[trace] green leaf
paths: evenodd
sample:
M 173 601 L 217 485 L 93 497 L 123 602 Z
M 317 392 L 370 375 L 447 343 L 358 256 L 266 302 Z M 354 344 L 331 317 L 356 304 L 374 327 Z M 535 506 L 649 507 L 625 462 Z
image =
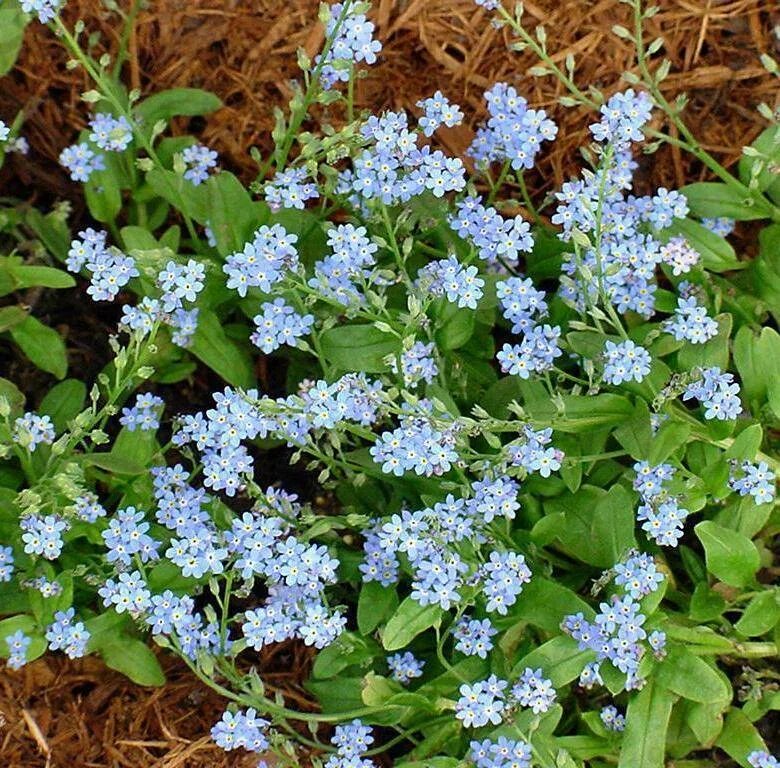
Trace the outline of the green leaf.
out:
M 137 251 L 158 251 L 161 246 L 155 237 L 146 228 L 138 226 L 126 226 L 121 229 L 120 234 L 125 248 L 128 252 Z
M 476 312 L 466 308 L 459 308 L 452 303 L 446 301 L 438 319 L 439 323 L 435 336 L 438 347 L 444 351 L 457 349 L 465 345 L 473 335 L 476 325 Z
M 757 175 L 758 189 L 762 192 L 769 190 L 770 195 L 776 193 L 780 179 L 772 167 L 772 163 L 776 166 L 780 165 L 780 127 L 773 125 L 764 130 L 758 137 L 751 146 L 770 159 L 763 162 L 763 170 Z M 754 156 L 744 155 L 739 162 L 739 176 L 744 184 L 750 184 L 752 177 L 753 166 L 761 159 Z
M 371 325 L 348 325 L 329 329 L 322 334 L 320 341 L 322 352 L 327 361 L 341 371 L 360 371 L 370 373 L 380 373 L 389 370 L 384 358 L 398 351 L 400 345 L 397 339 Z
M 48 327 L 32 316 L 28 316 L 24 321 L 13 326 L 10 330 L 12 338 L 30 360 L 40 369 L 51 373 L 61 380 L 66 374 L 68 365 L 67 360 L 67 354 L 64 342 L 56 331 Z
M 706 269 L 713 272 L 722 272 L 744 268 L 748 264 L 738 260 L 734 249 L 726 239 L 712 232 L 701 224 L 690 219 L 676 220 L 659 235 L 659 240 L 665 243 L 677 236 L 683 236 L 692 247 L 701 255 L 703 264 Z
M 574 591 L 559 583 L 540 576 L 534 576 L 529 583 L 525 585 L 514 605 L 510 608 L 507 616 L 498 619 L 494 622 L 498 627 L 510 626 L 519 620 L 551 633 L 558 632 L 563 616 L 582 612 L 586 617 L 592 617 L 593 612 L 589 605 L 578 596 Z
M 695 526 L 694 531 L 704 547 L 708 571 L 718 579 L 732 586 L 743 587 L 752 583 L 756 572 L 760 566 L 760 559 L 758 551 L 750 539 L 738 532 L 719 525 L 711 521 L 703 521 Z
M 669 421 L 661 425 L 653 440 L 648 459 L 651 465 L 655 466 L 663 462 L 673 453 L 680 448 L 685 446 L 691 431 L 691 426 L 686 423 Z
M 763 439 L 763 430 L 760 424 L 753 424 L 745 428 L 734 439 L 732 444 L 724 453 L 724 458 L 728 459 L 732 459 L 753 461 L 757 453 L 760 449 Z
M 46 395 L 38 408 L 39 412 L 50 416 L 57 432 L 63 431 L 67 426 L 68 422 L 74 418 L 83 409 L 87 393 L 86 385 L 81 381 L 74 379 L 66 379 L 53 387 Z
M 649 411 L 647 405 L 642 399 L 636 403 L 632 416 L 614 430 L 615 439 L 626 449 L 631 457 L 637 460 L 646 460 L 653 440 L 652 430 Z
M 9 403 L 11 407 L 11 416 L 23 409 L 25 402 L 25 396 L 18 388 L 15 384 L 7 379 L 0 377 L 0 398 L 5 398 Z
M 0 76 L 5 75 L 13 66 L 16 60 L 23 41 L 24 31 L 27 21 L 27 16 L 22 10 L 17 0 L 9 0 L 0 7 Z
M 403 600 L 390 619 L 382 633 L 382 643 L 385 650 L 392 651 L 404 648 L 418 635 L 441 622 L 443 612 L 440 606 L 436 605 L 422 606 L 411 598 L 407 597 Z
M 723 730 L 717 740 L 716 745 L 722 749 L 743 768 L 751 768 L 746 757 L 753 751 L 766 749 L 766 745 L 755 727 L 740 709 L 732 708 L 727 714 Z
M 111 223 L 116 219 L 122 207 L 121 180 L 122 171 L 119 165 L 120 159 L 111 153 L 104 153 L 106 169 L 91 173 L 89 179 L 84 185 L 85 198 L 91 215 L 100 222 Z
M 146 182 L 156 194 L 200 224 L 205 225 L 208 221 L 208 196 L 204 185 L 194 185 L 172 171 L 155 168 L 146 173 Z
M 337 639 L 318 654 L 312 669 L 312 676 L 316 679 L 332 679 L 349 667 L 360 665 L 365 668 L 370 666 L 379 649 L 375 642 L 362 637 L 353 632 L 343 632 Z
M 741 635 L 749 637 L 762 635 L 773 629 L 780 620 L 780 589 L 776 588 L 759 594 L 752 598 L 746 607 L 741 617 L 734 626 Z
M 226 335 L 224 328 L 215 313 L 202 309 L 198 318 L 198 325 L 189 348 L 193 354 L 232 386 L 251 389 L 255 382 L 251 358 L 237 344 Z
M 136 112 L 151 129 L 158 120 L 168 120 L 175 116 L 201 116 L 215 111 L 221 108 L 222 102 L 215 94 L 201 89 L 193 88 L 174 88 L 153 95 L 140 102 L 135 108 Z
M 398 597 L 394 587 L 385 587 L 375 580 L 362 584 L 357 607 L 357 616 L 358 628 L 363 635 L 369 634 L 388 616 L 393 612 L 398 605 Z
M 671 692 L 689 700 L 703 703 L 728 702 L 732 694 L 731 688 L 719 674 L 700 657 L 681 647 L 670 649 L 668 655 L 660 664 L 655 677 L 656 682 Z
M 670 693 L 651 678 L 642 690 L 630 699 L 626 714 L 626 727 L 623 736 L 618 768 L 665 768 L 665 743 L 674 697 Z
M 126 637 L 122 637 L 101 645 L 99 649 L 100 654 L 107 666 L 121 673 L 138 685 L 159 687 L 165 684 L 165 676 L 155 655 L 145 643 L 137 639 Z
M 565 524 L 558 533 L 557 540 L 563 550 L 573 557 L 594 566 L 605 568 L 613 565 L 621 559 L 628 550 L 636 546 L 634 499 L 633 495 L 621 485 L 615 485 L 607 493 L 585 485 L 577 494 L 559 499 L 565 506 Z M 558 498 L 548 507 L 558 510 Z M 583 542 L 588 542 L 587 546 L 583 546 Z
M 771 218 L 772 214 L 771 206 L 765 202 L 756 202 L 746 195 L 723 183 L 715 182 L 698 182 L 683 187 L 680 191 L 685 195 L 692 213 L 699 217 L 725 217 L 741 221 Z
M 209 216 L 209 227 L 217 242 L 217 249 L 222 256 L 243 249 L 245 243 L 252 239 L 253 232 L 262 223 L 258 208 L 245 188 L 233 174 L 223 171 L 210 177 L 206 184 L 208 194 Z
M 542 668 L 544 675 L 551 679 L 555 687 L 563 686 L 575 679 L 578 678 L 585 664 L 593 660 L 595 655 L 590 651 L 580 651 L 577 642 L 567 635 L 559 635 L 541 645 L 529 653 L 516 664 L 513 671 L 512 678 L 520 674 L 525 667 Z
M 28 317 L 28 313 L 25 310 L 18 306 L 10 306 L 0 309 L 0 332 L 4 332 L 21 323 Z
M 32 287 L 40 287 L 56 289 L 63 289 L 70 288 L 76 285 L 75 279 L 69 274 L 54 267 L 27 265 L 22 264 L 9 267 L 9 271 L 16 283 L 16 289 L 24 289 Z
M 721 314 L 716 317 L 718 328 L 718 334 L 703 344 L 694 344 L 687 342 L 678 352 L 678 366 L 681 371 L 687 371 L 697 367 L 705 367 L 716 366 L 724 370 L 728 369 L 729 357 L 729 341 L 733 320 L 732 314 Z
M 139 462 L 112 454 L 111 452 L 103 452 L 84 455 L 82 460 L 84 464 L 98 468 L 113 474 L 130 476 L 142 474 L 146 472 L 145 465 Z
M 780 336 L 774 328 L 764 327 L 759 334 L 755 334 L 751 328 L 744 326 L 737 333 L 734 340 L 733 356 L 735 364 L 739 373 L 743 392 L 753 410 L 759 411 L 763 403 L 768 401 L 776 415 L 780 415 Z

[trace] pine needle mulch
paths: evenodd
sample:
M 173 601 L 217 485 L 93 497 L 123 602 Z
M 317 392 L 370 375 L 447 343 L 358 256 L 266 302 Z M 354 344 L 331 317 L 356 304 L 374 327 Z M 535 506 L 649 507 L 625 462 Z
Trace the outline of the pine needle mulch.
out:
M 191 130 L 220 152 L 223 165 L 252 180 L 257 170 L 247 151 L 253 146 L 267 151 L 274 107 L 284 106 L 291 95 L 290 81 L 297 76 L 296 51 L 301 48 L 314 55 L 323 39 L 316 15 L 319 0 L 153 0 L 138 17 L 129 40 L 130 59 L 125 72 L 126 82 L 146 94 L 176 86 L 196 86 L 217 92 L 226 106 L 205 120 L 178 126 L 179 130 Z M 499 79 L 515 84 L 533 106 L 547 108 L 562 127 L 558 139 L 544 155 L 537 174 L 529 180 L 534 191 L 548 190 L 576 172 L 592 114 L 556 106 L 564 89 L 551 78 L 534 78 L 527 73 L 536 62 L 534 54 L 509 51 L 510 32 L 492 28 L 489 15 L 470 0 L 375 0 L 374 17 L 384 48 L 380 61 L 357 86 L 357 102 L 367 108 L 415 108 L 415 102 L 439 88 L 465 107 L 467 126 L 444 134 L 442 141 L 454 154 L 463 152 L 484 112 L 482 92 Z M 663 87 L 668 99 L 687 91 L 691 100 L 685 116 L 706 148 L 726 166 L 738 159 L 741 147 L 756 137 L 764 125 L 754 106 L 779 99 L 776 81 L 760 66 L 759 53 L 778 54 L 778 41 L 772 30 L 780 17 L 765 0 L 660 0 L 661 12 L 648 23 L 647 41 L 660 34 L 667 40 L 662 53 L 672 61 L 672 70 Z M 56 165 L 57 156 L 84 124 L 86 109 L 79 95 L 91 87 L 82 72 L 65 69 L 66 55 L 49 30 L 32 23 L 17 69 L 0 87 L 0 117 L 10 118 L 23 107 L 33 154 L 28 160 L 16 158 L 13 169 L 25 186 L 59 195 L 73 194 L 73 188 Z M 610 92 L 622 87 L 619 75 L 634 68 L 632 46 L 610 32 L 615 23 L 630 24 L 630 8 L 616 0 L 533 0 L 525 3 L 525 26 L 546 25 L 550 53 L 560 65 L 570 52 L 576 59 L 578 84 L 595 84 Z M 677 186 L 700 177 L 703 169 L 682 152 L 666 148 L 647 164 L 647 184 Z M 120 36 L 118 19 L 95 0 L 69 0 L 66 15 L 71 23 L 83 17 L 89 30 L 100 30 L 99 50 L 116 51 Z
M 210 739 L 210 728 L 219 720 L 227 702 L 196 679 L 183 664 L 159 654 L 168 680 L 162 688 L 142 688 L 107 668 L 95 656 L 75 661 L 53 656 L 44 657 L 15 672 L 5 669 L 0 672 L 0 764 L 5 768 L 256 768 L 260 756 L 247 754 L 242 750 L 227 754 Z M 311 663 L 312 652 L 299 643 L 286 643 L 264 650 L 256 661 L 269 696 L 281 691 L 289 706 L 310 710 L 311 704 L 300 684 Z M 268 768 L 278 765 L 271 756 L 267 757 Z
M 257 761 L 216 749 L 207 734 L 225 704 L 179 666 L 168 664 L 169 683 L 162 689 L 140 689 L 91 658 L 76 663 L 47 657 L 16 674 L 3 670 L 0 681 L 0 764 L 12 768 L 243 768 Z M 202 87 L 218 94 L 226 106 L 206 119 L 175 126 L 180 131 L 192 131 L 220 152 L 223 165 L 250 181 L 258 170 L 248 154 L 251 146 L 268 151 L 273 108 L 284 105 L 291 95 L 290 80 L 296 77 L 296 50 L 315 53 L 323 38 L 315 17 L 319 0 L 154 0 L 139 15 L 129 41 L 131 55 L 125 74 L 128 82 L 146 94 L 176 86 Z M 413 109 L 417 100 L 440 89 L 465 108 L 468 124 L 441 137 L 450 152 L 463 152 L 484 112 L 481 92 L 500 79 L 514 84 L 533 106 L 547 108 L 562 128 L 530 182 L 533 193 L 548 191 L 576 172 L 591 115 L 556 106 L 563 89 L 550 78 L 532 78 L 527 70 L 536 63 L 532 54 L 510 52 L 507 32 L 494 30 L 472 0 L 375 0 L 374 16 L 384 48 L 381 60 L 357 86 L 357 103 L 370 109 Z M 706 148 L 725 166 L 733 163 L 764 126 L 754 107 L 763 101 L 775 106 L 779 95 L 774 80 L 760 67 L 759 53 L 778 54 L 778 42 L 772 31 L 780 18 L 764 0 L 658 0 L 662 11 L 649 23 L 648 36 L 664 35 L 672 69 L 663 89 L 670 100 L 685 91 L 691 99 L 685 117 Z M 17 69 L 0 83 L 0 118 L 11 119 L 20 108 L 26 115 L 24 132 L 33 147 L 29 158 L 10 157 L 0 182 L 5 194 L 21 190 L 43 200 L 80 195 L 56 164 L 56 158 L 84 124 L 86 111 L 79 94 L 91 87 L 80 72 L 66 69 L 66 55 L 47 29 L 31 24 Z M 595 84 L 610 92 L 620 87 L 620 73 L 633 68 L 631 47 L 609 32 L 615 23 L 628 23 L 628 9 L 617 0 L 534 0 L 525 3 L 527 24 L 545 23 L 551 52 L 560 64 L 570 52 L 577 58 L 579 85 Z M 643 183 L 673 187 L 705 176 L 704 170 L 688 156 L 667 147 L 643 164 Z M 88 29 L 102 31 L 98 49 L 116 50 L 119 39 L 117 19 L 95 0 L 68 0 L 68 20 L 85 19 Z M 302 665 L 293 653 L 270 663 L 266 670 L 291 678 L 285 685 L 298 691 Z M 337 123 L 340 115 L 323 115 Z

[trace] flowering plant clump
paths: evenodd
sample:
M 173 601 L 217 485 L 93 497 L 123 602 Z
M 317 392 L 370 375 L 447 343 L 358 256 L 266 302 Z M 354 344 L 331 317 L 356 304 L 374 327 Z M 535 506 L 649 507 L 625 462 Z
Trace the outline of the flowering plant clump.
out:
M 777 765 L 755 724 L 779 705 L 775 671 L 780 594 L 771 582 L 780 414 L 777 255 L 780 232 L 780 133 L 775 123 L 749 148 L 735 176 L 705 153 L 658 87 L 665 70 L 650 73 L 642 23 L 655 11 L 631 0 L 637 28 L 615 30 L 637 47 L 639 74 L 609 95 L 576 86 L 574 61 L 559 69 L 540 27 L 532 34 L 496 0 L 476 2 L 541 57 L 539 73 L 558 76 L 571 93 L 563 101 L 595 110 L 581 174 L 541 201 L 531 199 L 524 176 L 556 137 L 556 123 L 506 82 L 486 90 L 487 116 L 463 160 L 438 149 L 437 134 L 464 121 L 464 111 L 440 91 L 419 102 L 417 112 L 356 113 L 353 82 L 382 52 L 365 2 L 346 1 L 321 7 L 327 42 L 313 61 L 300 54 L 303 81 L 274 131 L 275 151 L 263 160 L 251 193 L 193 138 L 165 136 L 169 119 L 218 109 L 216 97 L 190 88 L 141 98 L 114 81 L 109 57 L 93 60 L 50 1 L 24 7 L 53 28 L 94 83 L 90 125 L 59 160 L 83 187 L 94 224 L 70 236 L 65 219 L 37 216 L 30 226 L 95 300 L 123 303 L 112 359 L 93 384 L 66 377 L 35 408 L 11 382 L 0 380 L 0 633 L 9 665 L 16 669 L 50 649 L 76 658 L 92 651 L 142 685 L 165 683 L 148 639 L 180 657 L 229 703 L 211 735 L 223 749 L 275 754 L 297 766 L 295 741 L 327 768 L 376 765 L 485 768 L 595 766 L 661 768 L 669 758 L 702 767 L 717 748 L 744 766 Z M 647 138 L 691 150 L 721 180 L 638 194 L 637 157 Z M 266 686 L 253 665 L 260 650 L 286 640 L 311 647 L 316 656 L 306 688 L 317 706 L 302 711 Z M 259 485 L 257 469 L 275 445 L 309 469 L 338 502 L 336 512 L 325 512 L 282 487 Z M 202 363 L 225 382 L 199 407 L 170 393 Z M 756 256 L 742 259 L 728 239 L 735 221 L 764 221 Z M 316 105 L 343 106 L 344 124 L 314 129 Z M 255 376 L 260 356 L 285 375 L 281 387 Z M 664 118 L 677 128 L 671 135 L 652 127 Z

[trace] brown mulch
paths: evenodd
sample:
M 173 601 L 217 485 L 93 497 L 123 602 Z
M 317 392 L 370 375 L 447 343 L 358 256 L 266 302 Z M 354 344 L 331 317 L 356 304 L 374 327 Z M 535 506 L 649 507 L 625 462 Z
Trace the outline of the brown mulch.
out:
M 208 740 L 208 731 L 225 704 L 180 667 L 168 662 L 169 684 L 158 690 L 138 688 L 92 659 L 75 662 L 47 657 L 16 673 L 0 671 L 0 765 L 17 768 L 243 768 L 257 762 L 221 752 Z M 151 0 L 139 16 L 130 39 L 131 58 L 126 70 L 127 83 L 146 94 L 176 86 L 197 86 L 216 92 L 226 105 L 219 112 L 176 129 L 193 131 L 221 153 L 223 164 L 250 181 L 258 170 L 249 156 L 250 146 L 268 152 L 273 107 L 284 105 L 291 95 L 290 80 L 296 77 L 296 49 L 315 53 L 323 38 L 315 17 L 319 0 Z M 465 107 L 468 125 L 441 138 L 449 151 L 462 154 L 483 114 L 482 92 L 498 79 L 513 82 L 533 106 L 548 108 L 561 127 L 558 140 L 545 153 L 538 173 L 531 179 L 533 192 L 547 191 L 576 171 L 591 115 L 556 105 L 564 90 L 551 78 L 534 78 L 526 73 L 536 62 L 532 54 L 509 52 L 507 33 L 491 28 L 487 15 L 470 0 L 375 0 L 374 16 L 384 48 L 380 61 L 357 86 L 358 103 L 368 108 L 414 108 L 415 102 L 439 88 Z M 673 70 L 663 89 L 670 100 L 685 91 L 691 99 L 685 117 L 704 145 L 724 166 L 732 163 L 765 126 L 754 107 L 762 101 L 777 104 L 777 83 L 760 66 L 759 53 L 779 54 L 772 29 L 780 20 L 766 0 L 657 0 L 662 10 L 649 24 L 648 37 L 663 35 Z M 91 87 L 80 70 L 67 70 L 64 51 L 48 29 L 32 23 L 16 70 L 0 83 L 0 117 L 8 121 L 22 108 L 26 116 L 24 132 L 33 147 L 29 158 L 9 157 L 0 188 L 21 190 L 47 200 L 80 195 L 57 165 L 57 156 L 83 126 L 87 110 L 79 94 Z M 616 0 L 534 0 L 525 3 L 527 25 L 546 24 L 550 49 L 559 63 L 571 52 L 578 63 L 577 82 L 616 90 L 622 72 L 633 67 L 631 46 L 610 34 L 611 25 L 627 21 L 628 9 Z M 665 147 L 646 168 L 650 183 L 675 187 L 705 175 L 700 166 L 688 156 Z M 89 30 L 101 30 L 101 46 L 115 51 L 119 37 L 117 19 L 97 0 L 68 0 L 66 15 L 71 22 L 83 17 Z M 289 674 L 289 667 L 279 663 L 280 674 Z
M 125 73 L 128 84 L 147 93 L 177 86 L 197 86 L 216 92 L 226 105 L 218 113 L 179 129 L 192 129 L 219 151 L 225 164 L 250 181 L 258 170 L 247 152 L 251 146 L 267 151 L 275 106 L 283 106 L 291 95 L 290 80 L 297 76 L 296 52 L 300 47 L 315 54 L 323 38 L 316 16 L 318 0 L 154 0 L 139 15 L 130 38 L 131 57 Z M 509 51 L 510 33 L 492 28 L 488 14 L 469 0 L 374 0 L 374 16 L 384 48 L 380 61 L 357 86 L 357 101 L 368 108 L 413 108 L 417 100 L 440 88 L 465 107 L 469 125 L 442 138 L 450 151 L 462 153 L 483 113 L 482 91 L 498 80 L 512 81 L 534 106 L 546 107 L 562 125 L 558 140 L 545 154 L 532 185 L 537 191 L 555 186 L 576 170 L 591 116 L 556 105 L 564 90 L 551 78 L 534 78 L 526 73 L 536 62 L 534 54 Z M 726 166 L 739 158 L 741 147 L 755 138 L 765 125 L 755 105 L 778 100 L 776 81 L 760 66 L 759 53 L 778 53 L 772 30 L 780 17 L 765 0 L 658 0 L 662 11 L 648 23 L 648 41 L 659 34 L 666 39 L 664 54 L 672 60 L 672 72 L 662 87 L 670 99 L 686 91 L 692 100 L 685 115 L 705 146 Z M 0 117 L 9 118 L 21 107 L 27 116 L 25 130 L 34 149 L 31 162 L 15 159 L 15 171 L 27 186 L 65 196 L 74 190 L 56 164 L 56 157 L 84 124 L 86 110 L 79 94 L 91 87 L 81 70 L 67 70 L 64 51 L 50 31 L 36 23 L 30 25 L 18 68 L 0 90 Z M 560 64 L 570 52 L 578 62 L 577 82 L 616 90 L 622 72 L 633 67 L 631 46 L 610 33 L 614 23 L 629 23 L 630 9 L 618 0 L 534 0 L 525 3 L 527 28 L 543 21 L 548 33 L 548 48 Z M 98 0 L 68 0 L 66 16 L 72 22 L 80 18 L 101 34 L 101 47 L 115 51 L 120 34 L 117 16 L 106 11 Z M 678 186 L 699 176 L 703 170 L 687 156 L 666 147 L 650 166 L 650 183 Z
M 172 666 L 168 669 L 168 684 L 158 689 L 139 688 L 118 674 L 106 669 L 98 659 L 90 657 L 73 663 L 61 658 L 47 657 L 30 664 L 17 673 L 3 671 L 0 681 L 0 761 L 9 768 L 148 768 L 254 768 L 257 762 L 227 755 L 209 739 L 209 730 L 224 709 L 225 701 L 194 680 L 184 667 Z
M 5 768 L 256 768 L 259 757 L 242 751 L 226 753 L 213 743 L 208 735 L 213 724 L 219 720 L 228 702 L 198 681 L 182 663 L 160 655 L 168 682 L 162 688 L 142 688 L 104 666 L 96 656 L 72 662 L 60 656 L 46 656 L 15 672 L 3 668 L 0 674 L 0 764 Z M 287 643 L 263 651 L 257 663 L 269 696 L 281 691 L 290 707 L 310 708 L 300 684 L 302 673 L 308 668 L 312 653 L 300 644 Z M 271 756 L 266 758 L 270 768 L 278 765 Z

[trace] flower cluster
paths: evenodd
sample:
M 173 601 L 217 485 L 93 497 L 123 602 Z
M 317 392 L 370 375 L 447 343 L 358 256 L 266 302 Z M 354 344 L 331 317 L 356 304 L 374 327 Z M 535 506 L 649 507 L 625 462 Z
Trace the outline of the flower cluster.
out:
M 117 118 L 107 113 L 97 113 L 90 122 L 90 140 L 103 150 L 113 152 L 122 152 L 126 150 L 133 138 L 132 127 L 127 119 L 123 116 Z
M 754 750 L 748 755 L 747 759 L 752 768 L 778 768 L 780 765 L 780 761 L 768 752 L 763 750 Z
M 59 10 L 64 4 L 65 0 L 21 0 L 21 8 L 26 13 L 35 13 L 40 23 L 45 24 L 53 20 L 56 16 Z
M 216 744 L 226 751 L 230 751 L 242 748 L 251 752 L 263 752 L 268 748 L 269 743 L 266 737 L 266 730 L 270 723 L 262 718 L 257 717 L 257 711 L 253 708 L 245 710 L 239 710 L 235 712 L 226 711 L 219 722 L 215 724 L 211 730 L 212 737 Z
M 353 64 L 364 62 L 369 65 L 376 63 L 378 53 L 382 50 L 382 44 L 373 38 L 375 26 L 364 14 L 358 11 L 357 6 L 353 3 L 351 7 L 342 3 L 334 3 L 328 8 L 329 14 L 325 26 L 326 35 L 330 41 L 330 48 L 326 55 L 318 55 L 314 63 L 319 69 L 321 82 L 324 88 L 330 89 L 338 82 L 347 82 L 350 78 Z
M 772 502 L 776 496 L 775 480 L 775 473 L 771 471 L 767 463 L 761 460 L 757 465 L 748 461 L 743 461 L 739 466 L 740 473 L 732 472 L 729 479 L 729 487 L 743 496 L 749 495 L 753 497 L 756 504 L 763 504 Z
M 62 650 L 70 659 L 80 658 L 85 655 L 90 636 L 83 622 L 75 620 L 75 609 L 72 607 L 64 611 L 55 612 L 54 621 L 47 629 L 46 636 L 50 651 Z
M 450 219 L 450 225 L 461 237 L 473 244 L 478 256 L 492 266 L 515 265 L 521 253 L 530 252 L 533 246 L 533 237 L 530 231 L 530 226 L 520 215 L 507 220 L 493 207 L 484 205 L 480 197 L 467 196 L 456 204 L 457 214 Z
M 695 297 L 680 297 L 673 317 L 664 322 L 664 328 L 678 340 L 686 340 L 694 344 L 703 344 L 718 334 L 718 326 L 716 321 L 708 316 L 705 308 L 698 304 Z
M 55 560 L 61 553 L 63 545 L 63 535 L 70 527 L 69 522 L 56 515 L 48 515 L 44 516 L 30 515 L 20 518 L 19 525 L 23 532 L 22 537 L 25 553 L 32 555 L 39 555 L 48 560 Z
M 35 451 L 39 445 L 51 445 L 56 437 L 53 423 L 48 415 L 40 415 L 33 412 L 28 412 L 14 421 L 13 437 L 17 442 L 31 452 Z
M 358 720 L 354 720 L 350 723 L 337 726 L 331 739 L 331 743 L 336 747 L 336 754 L 329 757 L 325 764 L 324 768 L 373 768 L 373 761 L 362 757 L 374 741 L 370 727 L 364 725 Z
M 282 298 L 278 298 L 271 302 L 267 302 L 261 305 L 261 313 L 254 317 L 255 331 L 251 336 L 251 341 L 265 353 L 269 353 L 284 345 L 295 346 L 298 339 L 306 335 L 314 323 L 314 316 L 310 314 L 302 315 L 298 313 Z
M 72 180 L 79 182 L 87 182 L 94 172 L 105 170 L 105 161 L 103 156 L 91 149 L 88 143 L 83 142 L 66 147 L 60 154 L 59 159 L 60 164 L 68 171 Z
M 617 344 L 607 339 L 604 354 L 605 361 L 603 378 L 606 382 L 613 385 L 618 385 L 624 382 L 633 381 L 640 382 L 650 373 L 651 359 L 649 352 L 644 348 L 629 340 Z
M 184 149 L 182 153 L 182 158 L 185 168 L 183 177 L 195 185 L 200 185 L 208 179 L 209 171 L 216 167 L 218 157 L 217 152 L 201 144 L 195 144 Z
M 626 676 L 625 688 L 629 690 L 643 687 L 644 681 L 639 674 L 639 665 L 646 651 L 644 640 L 659 657 L 664 652 L 665 636 L 660 632 L 653 632 L 649 638 L 644 626 L 646 619 L 634 594 L 645 595 L 657 590 L 661 581 L 656 578 L 655 564 L 634 552 L 624 563 L 616 579 L 616 584 L 623 587 L 626 594 L 613 596 L 609 601 L 602 602 L 599 607 L 600 611 L 592 622 L 587 620 L 582 613 L 566 616 L 561 626 L 563 630 L 577 641 L 581 650 L 589 649 L 596 654 L 596 662 L 585 667 L 580 682 L 588 688 L 595 683 L 601 683 L 600 667 L 606 660 Z M 640 586 L 634 587 L 634 581 L 638 581 Z
M 518 376 L 523 379 L 528 379 L 532 373 L 543 373 L 552 369 L 556 358 L 563 354 L 559 345 L 561 333 L 560 326 L 539 325 L 531 328 L 525 335 L 520 344 L 504 344 L 501 351 L 497 353 L 496 357 L 503 372 L 512 375 Z
M 425 662 L 417 659 L 409 652 L 390 655 L 387 660 L 389 670 L 393 679 L 403 684 L 410 682 L 411 680 L 422 676 Z
M 602 722 L 605 728 L 610 731 L 619 732 L 624 731 L 626 722 L 625 716 L 618 711 L 616 707 L 612 705 L 604 706 L 599 714 Z
M 163 398 L 147 393 L 137 395 L 133 406 L 124 408 L 118 421 L 129 430 L 154 431 L 160 427 L 160 414 L 164 404 Z
M 265 198 L 272 210 L 286 208 L 303 210 L 307 201 L 319 198 L 319 192 L 316 184 L 309 179 L 308 171 L 304 168 L 291 167 L 277 174 L 265 187 Z
M 732 374 L 723 371 L 717 366 L 700 370 L 700 377 L 687 386 L 683 395 L 683 400 L 698 399 L 705 408 L 705 418 L 709 420 L 715 419 L 724 421 L 737 418 L 743 409 L 739 398 L 740 386 L 735 382 Z
M 478 276 L 478 269 L 474 265 L 466 267 L 459 263 L 456 257 L 452 256 L 445 260 L 431 262 L 418 273 L 418 282 L 437 296 L 445 296 L 448 301 L 456 304 L 461 308 L 476 309 L 478 301 L 483 297 L 484 280 Z
M 8 667 L 14 670 L 18 670 L 27 663 L 27 656 L 28 650 L 32 642 L 32 638 L 28 636 L 21 630 L 17 631 L 6 637 L 5 641 L 8 651 L 8 656 L 7 663 Z
M 116 298 L 121 289 L 129 283 L 131 279 L 140 276 L 134 259 L 115 248 L 107 245 L 107 236 L 106 232 L 87 229 L 79 233 L 79 238 L 71 242 L 66 263 L 67 268 L 72 272 L 79 272 L 85 268 L 90 274 L 90 284 L 86 291 L 94 301 L 111 301 Z
M 493 675 L 472 685 L 464 683 L 459 690 L 461 695 L 456 704 L 456 716 L 466 728 L 481 727 L 491 723 L 495 725 L 499 724 L 507 713 L 519 707 L 530 708 L 536 714 L 544 713 L 555 703 L 556 693 L 550 680 L 543 677 L 541 669 L 533 670 L 529 668 L 524 671 L 516 684 L 508 691 L 509 683 Z
M 526 100 L 518 94 L 514 87 L 506 83 L 497 83 L 484 93 L 489 116 L 485 125 L 478 129 L 475 138 L 466 153 L 479 164 L 485 166 L 495 162 L 508 163 L 514 171 L 521 171 L 533 168 L 543 141 L 553 141 L 557 134 L 557 126 L 547 116 L 544 110 L 530 109 Z
M 494 628 L 489 619 L 471 619 L 465 616 L 457 623 L 452 636 L 456 639 L 455 649 L 468 656 L 477 656 L 484 659 L 493 648 L 492 638 L 499 631 Z
M 664 490 L 664 484 L 674 478 L 676 471 L 671 464 L 652 466 L 645 460 L 634 464 L 635 475 L 634 488 L 639 492 L 642 502 L 638 509 L 637 518 L 642 524 L 642 528 L 651 539 L 662 546 L 676 546 L 683 534 L 684 523 L 689 513 L 686 509 L 680 508 L 678 498 Z
M 281 225 L 275 224 L 270 227 L 263 225 L 254 234 L 253 240 L 245 245 L 242 251 L 229 255 L 223 268 L 228 277 L 227 287 L 236 290 L 240 297 L 245 297 L 249 288 L 256 287 L 265 293 L 269 293 L 274 285 L 280 280 L 287 269 L 295 270 L 298 263 L 298 253 L 295 246 L 298 239 L 296 235 L 287 233 Z
M 530 768 L 532 761 L 532 750 L 531 745 L 524 741 L 500 736 L 495 741 L 488 739 L 481 741 L 472 741 L 469 746 L 469 756 L 477 768 Z M 498 0 L 477 0 L 478 4 L 482 4 L 489 8 L 489 3 L 498 2 Z
M 417 106 L 421 108 L 424 113 L 419 120 L 419 126 L 425 136 L 430 138 L 440 126 L 454 127 L 460 124 L 465 116 L 458 105 L 452 104 L 441 91 L 436 91 L 432 97 L 418 101 Z

